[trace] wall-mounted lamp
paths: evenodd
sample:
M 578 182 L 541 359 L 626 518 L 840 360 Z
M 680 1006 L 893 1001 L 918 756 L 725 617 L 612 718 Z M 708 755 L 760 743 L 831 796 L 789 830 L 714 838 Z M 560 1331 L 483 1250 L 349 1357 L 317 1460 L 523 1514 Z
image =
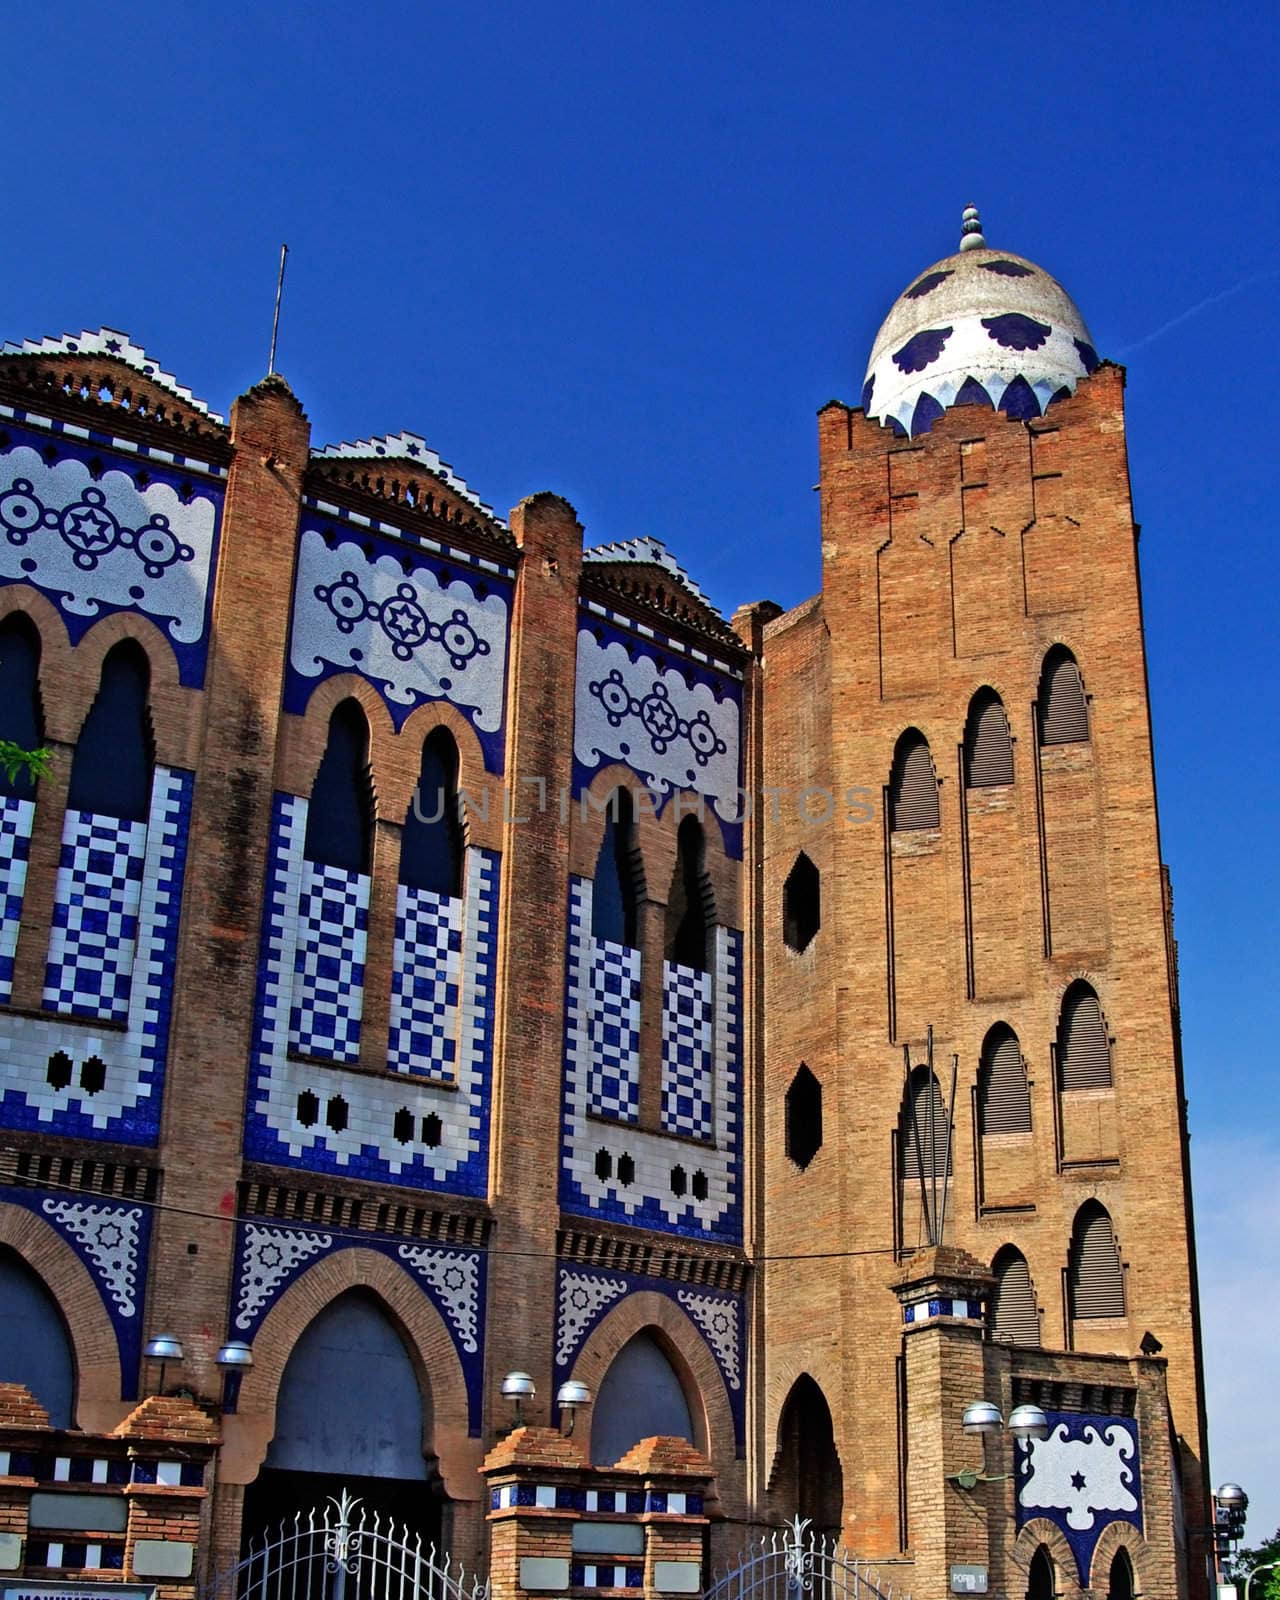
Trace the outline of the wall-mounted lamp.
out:
M 184 1359 L 184 1351 L 181 1341 L 175 1336 L 167 1333 L 151 1337 L 144 1346 L 143 1354 L 146 1358 L 159 1361 L 160 1367 L 157 1393 L 163 1393 L 165 1381 L 167 1362 L 181 1363 Z
M 222 1407 L 223 1411 L 233 1411 L 237 1405 L 240 1386 L 244 1373 L 255 1365 L 251 1347 L 243 1341 L 229 1341 L 219 1348 L 215 1359 L 224 1376 Z
M 561 1411 L 567 1414 L 566 1436 L 573 1435 L 577 1411 L 591 1404 L 593 1398 L 587 1384 L 574 1380 L 568 1380 L 561 1385 L 556 1396 L 556 1402 Z
M 959 1488 L 970 1492 L 980 1483 L 1003 1481 L 1009 1477 L 1009 1473 L 989 1474 L 986 1470 L 986 1440 L 988 1436 L 998 1434 L 1005 1426 L 1002 1414 L 994 1403 L 983 1400 L 969 1404 L 962 1414 L 962 1426 L 965 1433 L 980 1435 L 983 1441 L 983 1470 L 967 1469 L 948 1475 L 947 1481 L 956 1483 Z M 1044 1411 L 1037 1405 L 1025 1404 L 1015 1408 L 1009 1417 L 1008 1430 L 1015 1440 L 1021 1442 L 1047 1438 L 1049 1431 L 1049 1423 Z
M 514 1401 L 514 1427 L 523 1426 L 522 1401 L 536 1395 L 536 1386 L 531 1376 L 525 1372 L 514 1371 L 507 1374 L 502 1381 L 501 1392 L 504 1398 Z
M 1213 1539 L 1218 1566 L 1224 1582 L 1230 1578 L 1234 1547 L 1243 1535 L 1249 1501 L 1248 1495 L 1239 1484 L 1229 1482 L 1220 1486 L 1213 1495 L 1214 1511 Z

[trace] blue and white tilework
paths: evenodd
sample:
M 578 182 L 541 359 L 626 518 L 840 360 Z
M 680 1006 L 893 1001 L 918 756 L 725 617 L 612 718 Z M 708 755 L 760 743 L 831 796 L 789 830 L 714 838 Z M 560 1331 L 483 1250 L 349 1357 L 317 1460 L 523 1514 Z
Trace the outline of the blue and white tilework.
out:
M 0 1203 L 23 1207 L 55 1230 L 86 1268 L 102 1300 L 115 1334 L 120 1357 L 124 1399 L 137 1398 L 142 1342 L 142 1316 L 152 1217 L 148 1207 L 91 1196 L 54 1195 L 24 1187 L 0 1188 Z
M 673 963 L 663 962 L 663 982 L 661 1116 L 664 1131 L 702 1141 L 711 1138 L 713 1072 L 712 1067 L 714 1010 L 711 975 Z
M 465 713 L 480 737 L 489 770 L 501 771 L 510 584 L 504 576 L 436 558 L 405 540 L 395 542 L 349 529 L 306 512 L 302 520 L 284 701 L 285 710 L 302 712 L 317 682 L 338 672 L 358 672 L 378 687 L 398 728 L 417 705 L 445 699 Z
M 462 974 L 463 900 L 402 884 L 398 885 L 388 1052 L 388 1066 L 395 1071 L 452 1083 L 456 1075 Z
M 639 1095 L 640 991 L 641 954 L 638 950 L 607 941 L 592 939 L 590 965 L 590 1006 L 587 1026 L 590 1055 L 589 1082 L 589 1109 L 594 1115 L 626 1122 L 638 1120 Z
M 371 877 L 304 860 L 302 866 L 290 1014 L 289 1046 L 296 1053 L 346 1064 L 358 1062 Z
M 687 660 L 614 626 L 587 616 L 579 627 L 575 697 L 574 772 L 575 794 L 586 790 L 600 766 L 618 761 L 630 767 L 659 804 L 677 792 L 689 791 L 705 799 L 726 828 L 726 847 L 738 857 L 744 800 L 740 788 L 740 683 L 706 665 Z
M 126 971 L 95 929 L 86 926 L 84 899 L 99 892 L 88 879 L 99 875 L 91 857 L 84 885 L 79 882 L 80 848 L 64 846 L 64 864 L 59 873 L 45 1004 L 80 1005 L 82 1014 L 96 1003 L 125 1026 L 95 1027 L 100 1018 L 53 1020 L 11 1014 L 0 1032 L 0 1125 L 136 1144 L 153 1145 L 158 1137 L 161 1093 L 166 1061 L 193 779 L 190 773 L 158 766 L 154 778 L 147 826 L 106 818 L 88 819 L 110 834 L 129 829 L 129 852 L 120 870 L 137 874 L 125 879 L 135 920 L 131 966 Z M 83 838 L 84 813 L 67 813 L 67 829 Z M 103 897 L 120 899 L 118 884 L 101 893 Z M 134 829 L 141 836 L 140 855 L 133 854 Z
M 354 1238 L 317 1230 L 280 1227 L 246 1220 L 238 1225 L 237 1237 L 234 1304 L 230 1336 L 251 1343 L 278 1297 L 311 1266 L 337 1251 L 355 1246 L 378 1251 L 407 1273 L 432 1302 L 448 1329 L 466 1379 L 471 1433 L 480 1432 L 486 1276 L 484 1252 L 402 1241 L 371 1234 Z
M 6 421 L 7 446 L 0 453 L 0 582 L 29 583 L 51 597 L 76 644 L 95 620 L 117 611 L 136 611 L 154 621 L 172 642 L 183 683 L 199 686 L 204 678 L 210 587 L 223 497 L 223 479 L 201 463 L 159 460 L 154 452 L 122 458 L 122 442 L 66 423 L 55 429 L 52 420 L 25 415 L 29 427 Z M 37 431 L 36 422 L 46 422 L 49 432 Z
M 573 876 L 570 881 L 566 990 L 566 1029 L 561 1204 L 567 1211 L 686 1235 L 737 1243 L 741 1238 L 739 1139 L 741 1128 L 741 933 L 721 927 L 714 930 L 715 967 L 711 977 L 712 1017 L 710 1123 L 705 1145 L 593 1116 L 591 1101 L 595 1058 L 592 1040 L 592 997 L 591 880 Z
M 278 793 L 274 805 L 244 1146 L 247 1156 L 280 1165 L 475 1195 L 487 1193 L 487 1179 L 499 856 L 477 848 L 466 851 L 465 890 L 460 914 L 461 946 L 456 1065 L 452 1082 L 435 1081 L 424 1072 L 398 1071 L 379 1076 L 300 1059 L 289 1043 L 298 943 L 304 929 L 299 906 L 304 877 L 303 849 L 308 801 Z
M 944 1316 L 961 1320 L 981 1323 L 985 1316 L 984 1302 L 980 1299 L 966 1299 L 934 1296 L 903 1306 L 903 1321 L 908 1327 L 917 1326 Z
M 643 1565 L 621 1563 L 575 1562 L 570 1565 L 570 1586 L 577 1588 L 602 1588 L 639 1590 L 643 1588 Z
M 1034 1517 L 1046 1517 L 1061 1529 L 1077 1560 L 1081 1587 L 1091 1587 L 1090 1571 L 1094 1549 L 1106 1525 L 1123 1520 L 1142 1532 L 1141 1479 L 1138 1428 L 1135 1418 L 1050 1411 L 1045 1413 L 1051 1430 L 1045 1440 L 1027 1440 L 1015 1450 L 1016 1521 L 1019 1530 Z
M 34 801 L 12 797 L 0 797 L 0 1003 L 7 1003 L 11 995 L 14 966 L 29 859 L 30 842 L 35 810 Z
M 67 809 L 65 814 L 43 1000 L 49 1011 L 119 1022 L 127 1017 L 148 829 L 144 823 Z
M 665 1514 L 674 1516 L 703 1515 L 704 1497 L 699 1493 L 646 1490 L 585 1489 L 573 1486 L 509 1483 L 490 1489 L 490 1508 L 494 1510 L 530 1507 L 619 1515 Z
M 494 514 L 492 506 L 484 502 L 439 454 L 431 448 L 424 437 L 407 431 L 396 435 L 378 436 L 369 439 L 328 445 L 312 452 L 315 459 L 384 460 L 402 460 L 408 468 L 437 477 L 448 487 L 490 518 L 504 526 Z M 424 492 L 428 492 L 429 486 L 424 485 Z
M 745 1351 L 742 1296 L 685 1285 L 660 1278 L 608 1272 L 561 1264 L 557 1272 L 557 1314 L 554 1358 L 557 1387 L 570 1376 L 580 1351 L 597 1324 L 629 1294 L 644 1290 L 661 1293 L 673 1300 L 690 1319 L 712 1353 L 725 1385 L 733 1414 L 738 1449 L 742 1448 L 745 1411 Z

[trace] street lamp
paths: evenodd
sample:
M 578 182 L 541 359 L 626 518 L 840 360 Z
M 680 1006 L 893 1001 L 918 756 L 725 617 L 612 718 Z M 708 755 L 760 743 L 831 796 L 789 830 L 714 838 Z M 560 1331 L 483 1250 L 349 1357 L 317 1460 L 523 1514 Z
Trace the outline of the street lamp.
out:
M 522 1404 L 523 1400 L 532 1398 L 536 1393 L 536 1386 L 530 1374 L 520 1371 L 508 1372 L 502 1381 L 501 1390 L 503 1397 L 512 1400 L 514 1404 L 514 1420 L 513 1427 L 523 1426 Z
M 224 1412 L 234 1410 L 238 1401 L 238 1396 L 243 1374 L 254 1365 L 254 1358 L 250 1346 L 243 1341 L 232 1340 L 220 1347 L 214 1360 L 224 1375 L 222 1408 Z
M 1243 1535 L 1249 1499 L 1242 1487 L 1236 1483 L 1228 1482 L 1219 1487 L 1214 1495 L 1214 1547 L 1220 1576 L 1229 1581 L 1231 1576 L 1232 1547 Z M 1248 1586 L 1246 1579 L 1246 1595 Z
M 972 1491 L 978 1484 L 1002 1481 L 1010 1477 L 1009 1473 L 989 1474 L 986 1469 L 986 1441 L 988 1436 L 998 1434 L 1005 1425 L 999 1406 L 982 1399 L 967 1405 L 962 1415 L 962 1426 L 965 1433 L 981 1436 L 983 1443 L 983 1467 L 981 1471 L 969 1468 L 947 1475 L 947 1480 L 965 1491 Z M 1014 1408 L 1009 1419 L 1008 1430 L 1015 1440 L 1022 1443 L 1047 1438 L 1050 1425 L 1044 1411 L 1037 1405 L 1025 1404 Z
M 565 1432 L 567 1438 L 573 1434 L 577 1411 L 591 1403 L 593 1398 L 587 1384 L 574 1380 L 568 1380 L 561 1385 L 557 1393 L 556 1402 L 561 1411 L 567 1412 L 568 1422 Z
M 170 1360 L 180 1364 L 184 1359 L 184 1351 L 181 1341 L 174 1335 L 166 1333 L 154 1336 L 146 1342 L 143 1353 L 146 1358 L 160 1361 L 160 1369 L 157 1393 L 163 1393 L 165 1380 L 166 1366 Z

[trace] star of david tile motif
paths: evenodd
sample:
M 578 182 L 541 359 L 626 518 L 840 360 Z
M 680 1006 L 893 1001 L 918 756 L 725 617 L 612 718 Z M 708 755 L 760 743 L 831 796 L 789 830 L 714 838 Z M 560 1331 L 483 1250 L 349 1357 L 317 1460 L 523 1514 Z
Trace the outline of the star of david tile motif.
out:
M 155 1143 L 167 1049 L 192 783 L 191 774 L 161 767 L 155 773 L 148 821 L 146 825 L 80 812 L 66 812 L 46 975 L 44 1005 L 67 1014 L 69 1021 L 11 1014 L 0 1037 L 0 1125 L 145 1144 Z M 96 1030 L 91 1024 L 107 1018 L 126 1027 Z M 0 847 L 6 850 L 15 838 L 0 827 Z M 13 871 L 0 854 L 0 882 Z

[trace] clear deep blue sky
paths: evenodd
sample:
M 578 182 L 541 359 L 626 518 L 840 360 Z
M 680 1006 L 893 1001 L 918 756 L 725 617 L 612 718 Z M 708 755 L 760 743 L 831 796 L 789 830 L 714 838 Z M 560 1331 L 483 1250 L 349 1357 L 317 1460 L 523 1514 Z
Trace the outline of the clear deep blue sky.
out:
M 265 370 L 278 244 L 291 246 L 278 364 L 309 411 L 315 443 L 415 429 L 499 510 L 544 487 L 573 501 L 593 543 L 651 532 L 667 541 L 724 610 L 761 596 L 791 605 L 818 587 L 815 409 L 832 396 L 856 401 L 873 333 L 895 295 L 926 265 L 955 248 L 962 205 L 979 202 L 990 242 L 1026 254 L 1060 278 L 1081 307 L 1101 353 L 1128 363 L 1129 444 L 1141 546 L 1164 847 L 1175 881 L 1216 1477 L 1238 1476 L 1255 1496 L 1254 1539 L 1280 1524 L 1280 1489 L 1268 1482 L 1280 1419 L 1278 1118 L 1277 819 L 1267 740 L 1276 727 L 1278 361 L 1280 349 L 1275 10 L 1265 5 L 669 4 L 316 4 L 10 6 L 5 17 L 6 231 L 1 339 L 116 325 L 221 412 Z

